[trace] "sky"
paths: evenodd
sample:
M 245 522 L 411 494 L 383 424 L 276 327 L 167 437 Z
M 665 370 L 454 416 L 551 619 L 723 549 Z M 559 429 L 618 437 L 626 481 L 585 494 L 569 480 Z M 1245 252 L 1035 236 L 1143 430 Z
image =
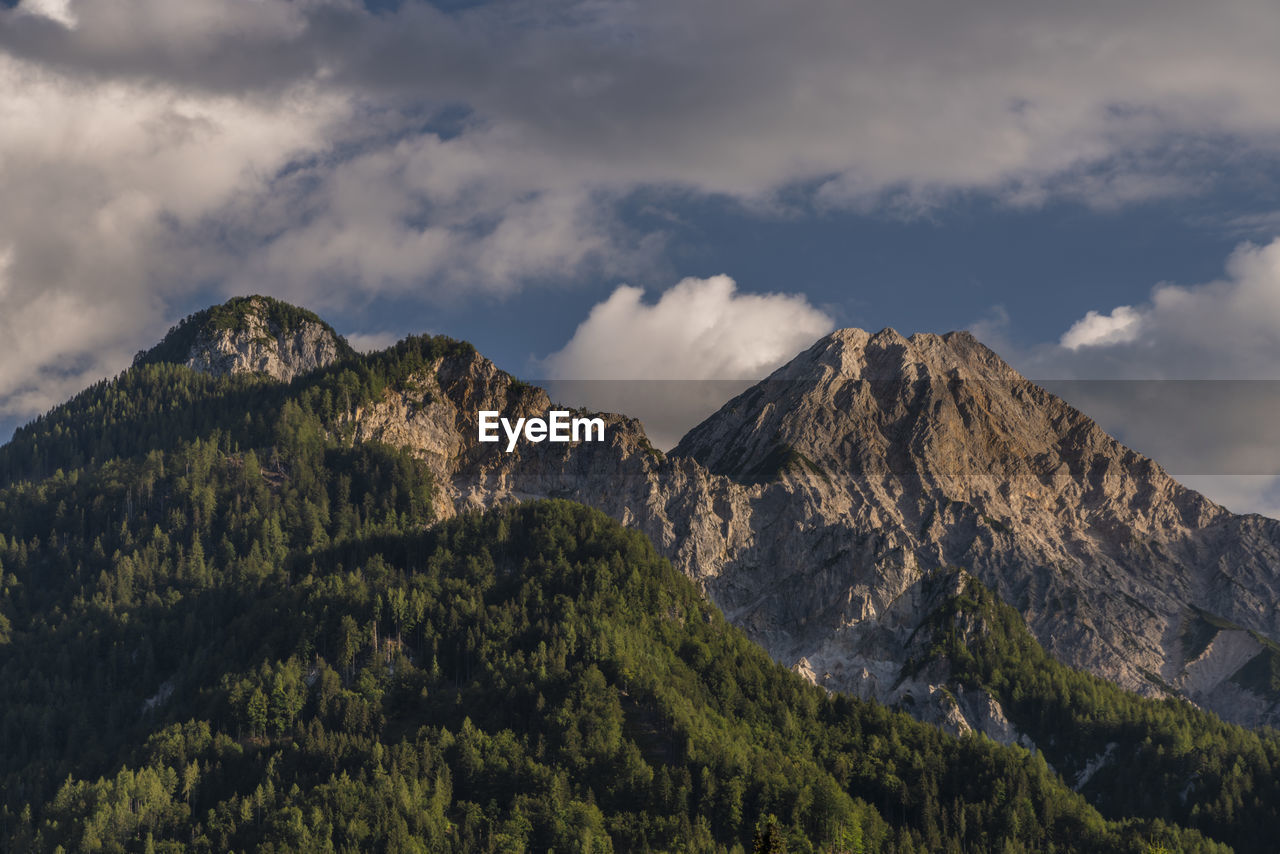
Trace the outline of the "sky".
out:
M 935 332 L 968 328 L 1030 378 L 1045 382 L 1175 474 L 1235 510 L 1280 514 L 1280 459 L 1267 430 L 1280 406 L 1280 128 L 1280 7 L 1271 0 L 1083 2 L 904 0 L 897 2 L 706 0 L 363 3 L 343 0 L 0 0 L 0 436 L 95 381 L 117 373 L 184 315 L 237 294 L 266 293 L 316 310 L 361 348 L 384 346 L 411 332 L 465 337 L 506 370 L 533 380 L 754 380 L 835 327 Z

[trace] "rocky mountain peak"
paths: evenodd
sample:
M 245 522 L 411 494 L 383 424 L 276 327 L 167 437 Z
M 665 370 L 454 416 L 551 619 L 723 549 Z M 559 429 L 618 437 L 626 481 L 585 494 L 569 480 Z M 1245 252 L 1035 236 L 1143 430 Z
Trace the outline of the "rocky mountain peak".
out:
M 929 333 L 915 333 L 907 338 L 889 326 L 875 333 L 855 328 L 836 330 L 813 344 L 809 349 L 779 370 L 776 374 L 788 375 L 815 363 L 825 364 L 850 377 L 865 376 L 879 368 L 914 362 L 940 366 L 948 362 L 985 361 L 990 357 L 998 358 L 967 331 L 954 331 L 941 335 Z
M 261 373 L 286 383 L 297 376 L 355 355 L 354 351 L 333 328 L 311 312 L 266 296 L 254 295 L 236 298 L 189 316 L 172 329 L 156 348 L 138 354 L 134 364 L 170 362 L 184 364 L 192 369 L 217 376 L 239 373 Z
M 747 538 L 709 587 L 722 607 L 785 661 L 803 657 L 819 682 L 873 696 L 891 696 L 902 646 L 921 616 L 910 592 L 935 568 L 963 566 L 1022 612 L 1039 640 L 1059 658 L 1144 693 L 1185 693 L 1231 715 L 1210 699 L 1219 695 L 1244 708 L 1227 684 L 1239 675 L 1234 660 L 1195 671 L 1217 674 L 1209 690 L 1194 679 L 1180 640 L 1192 627 L 1188 605 L 1267 636 L 1280 632 L 1275 566 L 1277 525 L 1236 515 L 1171 479 L 1158 464 L 1119 443 L 1081 412 L 1029 381 L 968 333 L 903 336 L 890 328 L 876 333 L 844 329 L 828 336 L 689 431 L 670 456 L 696 462 L 744 489 L 756 524 L 768 527 L 770 544 Z M 1276 720 L 1280 709 L 1254 697 L 1244 720 Z
M 694 458 L 711 470 L 745 482 L 759 482 L 797 469 L 774 463 L 799 455 L 831 474 L 891 476 L 940 484 L 943 479 L 1006 480 L 1017 477 L 1051 478 L 1055 472 L 1079 476 L 1108 459 L 1113 472 L 1127 468 L 1132 475 L 1165 477 L 1155 464 L 1121 446 L 1086 416 L 1019 375 L 1011 366 L 967 332 L 902 336 L 891 328 L 872 334 L 855 328 L 832 333 L 688 432 L 672 454 Z

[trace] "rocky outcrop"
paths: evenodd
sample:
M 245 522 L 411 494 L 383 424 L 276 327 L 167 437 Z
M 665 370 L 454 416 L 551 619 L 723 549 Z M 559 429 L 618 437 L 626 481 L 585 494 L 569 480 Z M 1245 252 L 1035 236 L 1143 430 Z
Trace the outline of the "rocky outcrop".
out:
M 356 355 L 350 346 L 333 328 L 312 313 L 264 296 L 237 297 L 222 305 L 212 307 L 184 319 L 155 348 L 137 355 L 134 364 L 177 363 L 201 372 L 218 376 L 240 373 L 262 374 L 283 382 Z
M 288 332 L 278 331 L 262 325 L 244 333 L 227 330 L 218 330 L 199 340 L 186 364 L 193 369 L 218 376 L 246 372 L 265 374 L 283 382 L 332 363 L 337 357 L 337 349 L 332 338 L 321 327 L 309 326 Z
M 265 374 L 284 382 L 337 361 L 342 351 L 340 340 L 326 324 L 315 322 L 304 322 L 287 329 L 269 317 L 261 300 L 251 300 L 246 307 L 242 323 L 236 328 L 209 328 L 201 330 L 190 351 L 185 363 L 193 369 L 218 376 L 248 372 Z
M 541 390 L 517 383 L 477 354 L 448 356 L 350 418 L 356 437 L 409 447 L 427 462 L 438 482 L 438 515 L 531 497 L 562 497 L 589 503 L 645 533 L 737 623 L 779 660 L 829 687 L 900 704 L 958 731 L 975 727 L 1005 741 L 1017 738 L 983 697 L 950 696 L 929 673 L 904 677 L 908 640 L 931 610 L 923 582 L 941 567 L 964 567 L 1020 610 L 1040 642 L 1059 659 L 1147 695 L 1182 693 L 1236 721 L 1280 722 L 1276 701 L 1231 680 L 1252 699 L 1223 706 L 1212 691 L 1198 691 L 1204 666 L 1186 655 L 1187 614 L 1196 607 L 1264 637 L 1280 637 L 1280 522 L 1235 515 L 1172 480 L 1154 462 L 1120 445 L 1081 413 L 1034 385 L 966 333 L 912 336 L 844 330 L 827 337 L 696 427 L 669 456 L 653 450 L 636 420 L 609 414 L 605 443 L 521 444 L 512 452 L 477 441 L 477 410 L 496 409 L 511 417 L 545 414 L 552 404 Z
M 380 402 L 352 413 L 349 426 L 357 441 L 377 441 L 408 448 L 427 463 L 436 483 L 436 514 L 440 518 L 501 503 L 543 497 L 567 498 L 598 507 L 628 525 L 639 529 L 691 576 L 700 578 L 699 566 L 718 567 L 724 563 L 726 543 L 740 543 L 751 537 L 747 490 L 725 477 L 714 476 L 694 460 L 670 458 L 653 448 L 637 419 L 602 412 L 606 425 L 604 442 L 520 444 L 509 454 L 504 445 L 478 442 L 478 411 L 497 410 L 509 418 L 545 416 L 554 405 L 542 389 L 520 383 L 476 353 L 444 356 L 401 388 L 388 391 Z M 721 515 L 739 519 L 739 524 L 725 528 Z

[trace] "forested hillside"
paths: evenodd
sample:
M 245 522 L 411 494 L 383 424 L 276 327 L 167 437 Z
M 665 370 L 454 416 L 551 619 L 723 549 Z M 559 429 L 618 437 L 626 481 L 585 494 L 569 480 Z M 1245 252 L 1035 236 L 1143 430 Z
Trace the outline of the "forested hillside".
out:
M 1092 675 L 1075 671 L 1054 660 L 1031 636 L 1019 614 L 972 577 L 966 577 L 961 592 L 933 615 L 925 627 L 931 644 L 916 666 L 942 661 L 950 672 L 953 690 L 978 687 L 991 692 L 1017 730 L 1033 739 L 1051 765 L 1108 816 L 1146 816 L 1195 827 L 1244 851 L 1266 852 L 1275 849 L 1274 828 L 1280 824 L 1280 733 L 1267 727 L 1256 731 L 1229 724 L 1179 698 L 1156 701 L 1140 698 Z M 1270 667 L 1271 655 L 1262 659 Z
M 344 417 L 363 404 L 378 399 L 387 387 L 401 387 L 432 361 L 451 354 L 473 352 L 471 345 L 442 336 L 413 336 L 382 352 L 363 357 L 353 356 L 284 385 L 251 372 L 219 378 L 149 356 L 115 379 L 99 382 L 66 403 L 16 431 L 11 442 L 0 448 L 0 486 L 18 480 L 41 480 L 59 472 L 98 467 L 113 460 L 141 457 L 152 451 L 169 450 L 196 440 L 217 441 L 225 448 L 279 448 L 281 441 L 292 442 L 302 430 L 313 443 L 344 437 Z M 170 350 L 168 339 L 150 353 Z M 185 324 L 175 329 L 175 334 L 187 335 Z
M 340 363 L 286 385 L 246 376 L 211 378 L 171 364 L 141 364 L 23 430 L 0 454 L 0 841 L 3 850 L 388 851 L 631 851 L 658 850 L 924 851 L 1217 851 L 1226 847 L 1159 819 L 1141 804 L 1110 805 L 1110 822 L 1065 784 L 1040 755 L 973 736 L 957 740 L 894 711 L 817 689 L 772 662 L 658 555 L 643 537 L 580 505 L 543 501 L 431 525 L 431 478 L 414 458 L 393 448 L 348 440 L 343 415 L 459 343 L 415 338 L 384 354 Z M 1259 851 L 1255 838 L 1218 822 L 1215 837 Z M 1261 816 L 1256 799 L 1238 804 L 1240 825 Z

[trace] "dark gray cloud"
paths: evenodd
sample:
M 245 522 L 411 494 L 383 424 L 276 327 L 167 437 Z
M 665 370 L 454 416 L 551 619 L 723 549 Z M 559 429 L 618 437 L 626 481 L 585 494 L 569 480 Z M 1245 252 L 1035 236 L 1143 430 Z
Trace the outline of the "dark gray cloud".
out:
M 1159 148 L 1173 131 L 1265 136 L 1280 130 L 1280 107 L 1269 92 L 1280 66 L 1273 47 L 1280 29 L 1274 4 L 1244 0 L 1215 4 L 1172 2 L 1050 4 L 913 2 L 840 4 L 817 2 L 490 3 L 451 13 L 425 3 L 403 3 L 395 12 L 375 14 L 344 0 L 226 0 L 73 2 L 67 8 L 77 25 L 67 28 L 38 15 L 7 15 L 0 26 L 0 49 L 38 64 L 89 77 L 118 76 L 245 96 L 307 83 L 368 98 L 399 97 L 466 103 L 521 144 L 573 165 L 590 180 L 612 183 L 677 182 L 714 192 L 764 193 L 800 179 L 831 176 L 823 198 L 848 202 L 902 182 L 919 188 L 996 187 L 1025 200 L 1074 170 L 1082 196 L 1105 202 L 1185 189 L 1174 175 L 1145 175 L 1134 153 Z M 1079 167 L 1114 159 L 1116 170 L 1090 171 Z

